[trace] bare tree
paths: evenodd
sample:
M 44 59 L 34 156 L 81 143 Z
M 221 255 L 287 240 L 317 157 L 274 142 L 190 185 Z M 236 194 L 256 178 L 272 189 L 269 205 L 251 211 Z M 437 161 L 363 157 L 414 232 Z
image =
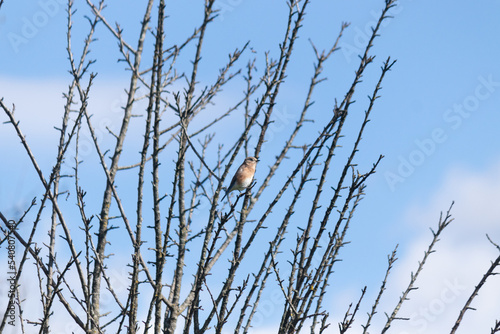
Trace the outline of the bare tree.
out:
M 280 139 L 280 149 L 270 154 L 263 150 L 279 102 L 310 0 L 289 0 L 286 24 L 276 58 L 269 51 L 262 60 L 255 56 L 250 42 L 244 42 L 229 55 L 211 82 L 202 84 L 199 75 L 208 28 L 217 16 L 213 0 L 204 1 L 202 21 L 181 44 L 170 44 L 165 34 L 165 1 L 147 0 L 135 43 L 126 39 L 119 23 L 114 26 L 105 17 L 105 0 L 96 3 L 85 0 L 93 16 L 88 19 L 88 32 L 79 56 L 74 49 L 75 4 L 70 0 L 67 5 L 67 50 L 71 79 L 66 94 L 53 168 L 47 173 L 40 168 L 11 106 L 2 98 L 0 106 L 15 130 L 43 188 L 41 199 L 33 201 L 21 217 L 10 220 L 0 213 L 3 235 L 0 244 L 8 245 L 14 238 L 22 247 L 22 258 L 15 268 L 14 292 L 2 318 L 0 332 L 6 327 L 12 304 L 16 305 L 23 332 L 51 333 L 51 325 L 62 315 L 54 313 L 54 304 L 62 305 L 69 318 L 84 332 L 170 333 L 249 332 L 266 289 L 270 286 L 278 287 L 280 292 L 281 318 L 277 327 L 278 333 L 323 332 L 329 327 L 329 311 L 323 304 L 330 280 L 356 209 L 365 194 L 366 181 L 374 173 L 383 156 L 379 156 L 371 166 L 357 166 L 359 146 L 382 88 L 382 82 L 396 62 L 389 58 L 382 62 L 379 77 L 369 97 L 356 133 L 348 132 L 344 126 L 352 114 L 363 112 L 353 106 L 356 90 L 361 83 L 366 68 L 377 62 L 371 51 L 382 24 L 396 4 L 394 0 L 386 0 L 353 76 L 343 97 L 315 96 L 315 88 L 325 80 L 325 63 L 335 54 L 348 23 L 343 23 L 328 49 L 321 51 L 310 41 L 316 57 L 303 103 L 297 110 L 297 122 Z M 107 131 L 114 143 L 110 149 L 99 141 L 89 105 L 96 76 L 89 54 L 97 28 L 104 28 L 118 43 L 119 58 L 130 72 L 119 132 Z M 219 199 L 237 164 L 249 155 L 261 158 L 259 177 L 246 190 L 225 202 Z M 386 333 L 393 321 L 405 318 L 398 315 L 442 232 L 452 220 L 449 210 L 441 220 L 425 255 L 381 332 Z M 215 112 L 212 107 L 225 88 L 240 77 L 245 81 L 245 90 L 227 110 Z M 117 267 L 111 257 L 117 252 L 129 256 L 126 293 L 117 291 L 109 272 Z M 93 168 L 103 175 L 102 200 L 87 199 L 86 195 L 91 186 L 81 181 L 81 172 Z M 24 296 L 18 289 L 20 276 L 27 275 L 27 266 L 32 266 L 40 281 L 38 296 Z M 388 259 L 388 267 L 377 297 L 362 328 L 367 332 L 376 313 L 396 257 L 396 248 Z M 125 165 L 122 160 L 132 129 L 142 132 L 140 151 L 132 164 Z M 352 328 L 366 292 L 365 286 L 358 300 L 349 307 L 338 326 L 341 334 Z M 243 130 L 233 142 L 221 144 L 221 133 L 231 125 L 230 115 L 239 120 Z M 82 134 L 89 134 L 95 149 L 95 159 L 82 159 L 80 152 Z M 464 307 L 453 329 L 453 334 L 478 291 L 499 263 L 497 258 Z M 22 311 L 26 303 L 40 300 L 43 317 L 36 319 Z M 49 211 L 51 222 L 49 231 L 38 231 L 42 214 Z M 66 193 L 60 190 L 61 178 L 70 177 L 75 188 Z M 18 232 L 17 225 L 28 220 L 32 223 L 31 232 L 25 235 Z M 331 106 L 328 110 L 314 110 L 314 99 L 322 99 Z M 120 185 L 137 184 L 135 193 L 121 190 Z M 329 115 L 325 123 L 310 125 L 320 116 Z M 75 205 L 71 208 L 61 203 L 62 194 Z M 191 60 L 191 67 L 178 65 L 181 58 Z M 298 209 L 308 213 L 306 219 L 293 215 Z M 108 243 L 115 234 L 122 240 L 119 245 Z M 45 243 L 36 237 L 46 232 L 49 242 Z M 171 168 L 162 170 L 162 164 L 171 163 Z M 265 64 L 260 72 L 255 64 Z M 151 55 L 146 50 L 149 45 L 154 51 Z M 102 304 L 105 296 L 112 303 Z M 491 332 L 498 332 L 498 321 Z

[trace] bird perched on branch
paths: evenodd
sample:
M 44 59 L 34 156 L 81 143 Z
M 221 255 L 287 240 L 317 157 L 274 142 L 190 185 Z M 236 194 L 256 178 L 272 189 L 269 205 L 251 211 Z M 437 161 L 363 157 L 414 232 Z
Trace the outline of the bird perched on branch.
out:
M 246 189 L 252 182 L 255 172 L 258 159 L 254 157 L 247 157 L 237 171 L 233 177 L 230 185 L 222 199 L 223 200 L 231 191 L 236 190 L 242 191 Z

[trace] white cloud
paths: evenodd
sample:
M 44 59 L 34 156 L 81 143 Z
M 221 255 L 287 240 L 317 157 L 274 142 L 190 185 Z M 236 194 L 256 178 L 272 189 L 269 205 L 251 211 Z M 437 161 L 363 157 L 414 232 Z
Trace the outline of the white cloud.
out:
M 416 205 L 409 210 L 408 219 L 410 223 L 421 225 L 436 218 L 436 214 L 447 209 L 452 201 L 456 201 L 452 212 L 454 217 L 460 218 L 460 229 L 463 233 L 468 234 L 472 231 L 486 231 L 489 229 L 495 229 L 500 219 L 500 206 L 498 206 L 498 199 L 500 195 L 500 162 L 496 162 L 486 170 L 482 171 L 470 171 L 463 167 L 457 167 L 452 169 L 448 174 L 441 187 L 437 190 L 435 195 L 430 198 L 428 202 L 420 205 Z
M 425 202 L 414 206 L 409 210 L 405 220 L 410 227 L 420 226 L 418 230 L 424 231 L 417 236 L 407 252 L 396 263 L 394 273 L 391 279 L 393 283 L 384 304 L 384 310 L 391 311 L 410 279 L 410 272 L 415 271 L 432 238 L 431 232 L 422 227 L 429 226 L 436 230 L 440 210 L 445 214 L 452 200 L 456 201 L 451 213 L 455 220 L 444 231 L 435 248 L 436 252 L 430 256 L 416 285 L 419 289 L 410 293 L 410 300 L 404 303 L 399 316 L 413 318 L 409 321 L 396 321 L 391 328 L 392 333 L 441 333 L 450 331 L 458 316 L 460 311 L 491 263 L 499 254 L 497 249 L 489 243 L 485 236 L 487 232 L 493 240 L 500 243 L 500 208 L 497 203 L 500 196 L 500 161 L 483 171 L 472 171 L 462 167 L 452 169 L 436 193 Z M 459 331 L 465 333 L 480 332 L 487 333 L 500 316 L 500 282 L 498 277 L 494 276 L 489 279 L 471 305 L 478 311 L 467 310 Z
M 53 165 L 59 136 L 59 132 L 53 127 L 60 127 L 63 114 L 65 101 L 62 94 L 67 92 L 70 80 L 60 79 L 13 78 L 3 77 L 0 81 L 0 96 L 7 107 L 12 109 L 15 104 L 14 115 L 35 157 L 45 176 L 48 176 Z M 29 159 L 17 136 L 14 127 L 10 124 L 0 124 L 0 136 L 2 155 L 9 158 L 3 160 L 0 166 L 0 175 L 11 175 L 11 177 L 0 179 L 0 202 L 7 208 L 17 208 L 22 211 L 27 207 L 26 199 L 30 200 L 39 194 L 40 183 Z M 124 96 L 122 85 L 117 82 L 96 79 L 91 90 L 91 98 L 89 104 L 89 111 L 92 115 L 92 121 L 100 144 L 112 143 L 113 137 L 107 133 L 106 127 L 118 132 L 122 113 L 120 108 L 123 104 Z M 95 151 L 93 141 L 84 126 L 80 138 L 80 157 L 86 157 Z M 0 109 L 0 123 L 6 122 L 8 119 L 4 111 Z M 72 108 L 78 108 L 77 104 Z
M 28 136 L 57 136 L 58 132 L 54 130 L 54 126 L 60 126 L 66 100 L 62 93 L 67 93 L 70 80 L 58 79 L 35 79 L 5 78 L 0 81 L 1 98 L 4 98 L 4 103 L 10 108 L 15 104 L 15 117 L 21 124 L 22 131 Z M 124 105 L 123 87 L 121 83 L 96 78 L 90 91 L 89 113 L 100 120 L 107 117 L 111 121 L 119 120 L 121 115 L 120 107 Z M 1 137 L 11 138 L 9 131 L 0 131 Z M 7 120 L 6 115 L 2 112 L 1 121 Z M 79 101 L 78 93 L 75 91 L 75 101 Z

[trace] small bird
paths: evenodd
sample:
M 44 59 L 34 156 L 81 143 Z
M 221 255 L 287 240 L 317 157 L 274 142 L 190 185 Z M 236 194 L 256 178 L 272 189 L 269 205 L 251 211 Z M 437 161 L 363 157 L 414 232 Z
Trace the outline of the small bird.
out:
M 238 169 L 231 181 L 230 185 L 222 199 L 223 200 L 231 191 L 236 190 L 240 191 L 246 189 L 252 182 L 255 172 L 258 159 L 254 157 L 247 157 L 242 164 Z

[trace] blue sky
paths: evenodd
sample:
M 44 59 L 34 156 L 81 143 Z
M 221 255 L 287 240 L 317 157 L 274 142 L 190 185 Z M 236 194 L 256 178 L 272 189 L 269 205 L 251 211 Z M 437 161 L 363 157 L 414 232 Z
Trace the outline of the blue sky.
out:
M 445 233 L 422 281 L 421 288 L 402 311 L 425 320 L 393 329 L 395 333 L 440 333 L 451 325 L 463 304 L 496 254 L 496 250 L 486 241 L 485 232 L 500 243 L 500 212 L 497 207 L 500 196 L 500 117 L 498 112 L 500 103 L 500 45 L 498 38 L 500 31 L 500 3 L 496 1 L 416 1 L 402 0 L 392 13 L 395 18 L 386 21 L 372 51 L 376 62 L 367 71 L 352 108 L 360 114 L 364 111 L 383 62 L 389 56 L 398 61 L 384 81 L 382 90 L 364 137 L 358 162 L 361 169 L 368 169 L 380 154 L 386 156 L 371 179 L 348 238 L 353 242 L 345 248 L 336 278 L 341 290 L 333 287 L 332 308 L 344 310 L 348 303 L 356 299 L 363 285 L 369 285 L 368 297 L 374 296 L 384 273 L 387 254 L 399 243 L 399 259 L 394 270 L 393 291 L 387 293 L 386 310 L 391 310 L 431 237 L 428 227 L 436 226 L 440 211 L 447 209 L 452 201 L 456 201 L 453 213 L 457 221 Z M 66 50 L 66 6 L 55 0 L 32 1 L 28 4 L 18 1 L 6 0 L 0 11 L 0 94 L 8 105 L 15 104 L 17 117 L 47 176 L 50 171 L 57 133 L 52 126 L 59 124 L 63 103 L 61 96 L 70 81 Z M 358 65 L 357 56 L 364 48 L 368 32 L 383 5 L 383 1 L 317 1 L 310 4 L 283 93 L 288 98 L 276 107 L 284 115 L 293 115 L 312 74 L 314 57 L 308 38 L 320 49 L 330 48 L 343 20 L 351 23 L 340 43 L 341 48 L 325 65 L 325 75 L 329 78 L 316 92 L 317 112 L 330 109 L 333 98 L 342 98 Z M 282 26 L 286 18 L 286 8 L 283 1 L 220 0 L 217 5 L 222 11 L 208 32 L 200 74 L 201 80 L 209 82 L 223 65 L 228 53 L 248 42 L 260 57 L 269 49 L 274 56 L 283 34 Z M 99 60 L 91 67 L 98 75 L 93 90 L 94 101 L 91 107 L 97 120 L 112 127 L 118 118 L 128 73 L 124 71 L 124 64 L 116 62 L 118 52 L 116 42 L 102 25 L 97 30 L 98 41 L 93 44 L 91 57 Z M 0 175 L 10 175 L 0 179 L 0 206 L 3 213 L 13 213 L 41 193 L 40 186 L 10 125 L 0 125 L 1 154 L 8 157 L 0 166 Z M 172 43 L 180 41 L 192 31 L 202 14 L 198 0 L 167 3 L 166 37 Z M 464 328 L 481 322 L 484 333 L 492 326 L 499 313 L 498 278 L 492 278 L 477 303 L 478 312 L 465 315 Z M 124 36 L 134 42 L 144 5 L 134 1 L 121 1 L 119 5 L 111 2 L 104 13 L 110 22 L 123 22 Z M 85 3 L 77 0 L 73 44 L 77 51 L 87 30 L 83 15 L 88 13 Z M 461 287 L 452 302 L 443 301 L 440 297 L 452 283 Z M 220 104 L 231 102 L 231 94 L 241 93 L 241 81 L 232 92 L 229 88 Z M 436 311 L 428 317 L 423 310 L 427 308 Z M 2 113 L 0 122 L 7 119 Z

